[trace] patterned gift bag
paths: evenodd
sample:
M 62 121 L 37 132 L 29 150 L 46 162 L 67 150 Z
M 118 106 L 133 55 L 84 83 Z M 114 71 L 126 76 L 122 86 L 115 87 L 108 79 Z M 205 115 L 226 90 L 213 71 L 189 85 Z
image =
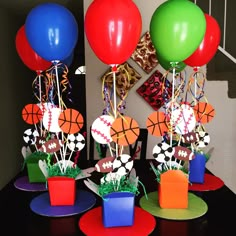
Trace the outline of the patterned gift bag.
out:
M 126 62 L 117 66 L 116 79 L 116 89 L 117 95 L 121 98 L 122 98 L 127 95 L 128 91 L 141 79 L 141 75 L 129 64 Z M 108 87 L 111 88 L 113 87 L 113 77 L 112 70 L 110 67 L 110 69 L 106 71 L 102 78 L 101 78 Z
M 156 51 L 153 44 L 152 45 L 150 34 L 148 30 L 141 38 L 137 45 L 136 49 L 135 50 L 131 56 L 131 60 L 132 59 L 148 74 L 159 64 L 157 59 L 156 52 Z
M 164 104 L 168 102 L 171 97 L 172 93 L 172 85 L 167 78 L 163 76 L 163 75 L 160 71 L 156 70 L 140 87 L 136 90 L 139 95 L 144 98 L 147 103 L 155 110 L 157 110 L 163 106 Z

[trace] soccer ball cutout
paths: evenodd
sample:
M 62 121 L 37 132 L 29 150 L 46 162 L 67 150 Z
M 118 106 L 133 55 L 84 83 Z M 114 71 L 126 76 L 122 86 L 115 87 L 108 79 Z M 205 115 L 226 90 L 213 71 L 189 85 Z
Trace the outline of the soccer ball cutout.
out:
M 116 158 L 113 162 L 113 168 L 112 172 L 117 174 L 121 176 L 127 175 L 131 170 L 133 167 L 133 160 L 131 156 L 127 154 L 122 154 Z
M 103 144 L 107 144 L 113 141 L 112 140 L 110 133 L 110 128 L 114 120 L 115 119 L 111 116 L 107 115 L 103 115 L 99 117 L 93 122 L 93 123 L 91 127 L 91 133 L 94 139 L 97 143 Z
M 67 137 L 68 146 L 71 151 L 76 151 L 74 152 L 80 151 L 84 148 L 86 141 L 85 143 L 85 139 L 83 135 L 79 133 L 75 134 L 69 134 Z
M 207 146 L 210 142 L 210 137 L 208 133 L 204 131 L 198 131 L 199 137 L 199 141 L 196 142 L 195 145 L 200 148 L 203 148 Z
M 23 138 L 25 142 L 29 145 L 34 145 L 36 142 L 36 140 L 39 135 L 38 131 L 33 128 L 25 130 L 24 135 L 23 133 Z
M 155 160 L 161 163 L 167 162 L 170 161 L 174 154 L 174 150 L 173 147 L 172 147 L 168 144 L 164 142 L 160 143 L 159 143 L 154 146 L 153 151 L 153 156 Z

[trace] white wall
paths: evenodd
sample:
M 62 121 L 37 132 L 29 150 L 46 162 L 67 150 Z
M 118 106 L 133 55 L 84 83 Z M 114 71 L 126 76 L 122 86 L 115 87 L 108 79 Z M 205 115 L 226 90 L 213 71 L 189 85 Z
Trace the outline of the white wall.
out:
M 236 138 L 235 125 L 236 127 L 236 99 L 229 99 L 227 96 L 228 84 L 224 82 L 207 81 L 205 87 L 205 94 L 208 100 L 214 107 L 216 111 L 216 115 L 212 122 L 207 124 L 206 128 L 211 137 L 211 142 L 208 148 L 214 147 L 214 150 L 210 160 L 207 164 L 207 168 L 223 180 L 228 187 L 236 193 L 236 173 L 234 169 L 236 165 L 236 159 L 235 155 L 236 151 L 236 146 L 234 142 Z M 102 63 L 96 56 L 88 44 L 86 37 L 85 38 L 85 61 L 87 70 L 86 75 L 87 113 L 87 127 L 89 128 L 95 119 L 102 114 L 104 106 L 101 94 L 102 94 L 101 85 L 101 77 L 109 67 L 108 65 Z M 136 89 L 142 85 L 142 84 L 151 74 L 147 75 L 131 58 L 127 62 L 134 67 L 142 76 L 142 77 L 134 86 L 130 91 L 126 101 L 126 108 L 125 113 L 136 120 L 140 127 L 145 127 L 146 119 L 154 110 L 136 93 Z M 141 0 L 135 0 L 135 2 L 141 12 L 143 24 L 142 25 L 142 34 L 149 30 L 149 25 L 152 15 L 158 6 L 166 1 L 154 0 L 145 1 Z M 152 158 L 152 150 L 155 144 L 160 141 L 156 137 L 149 135 L 148 140 L 148 145 L 147 158 Z M 84 3 L 84 9 L 85 15 L 89 5 L 91 4 L 92 0 L 86 0 Z M 158 65 L 154 70 L 159 69 L 162 73 L 164 70 Z M 192 71 L 190 67 L 188 70 Z

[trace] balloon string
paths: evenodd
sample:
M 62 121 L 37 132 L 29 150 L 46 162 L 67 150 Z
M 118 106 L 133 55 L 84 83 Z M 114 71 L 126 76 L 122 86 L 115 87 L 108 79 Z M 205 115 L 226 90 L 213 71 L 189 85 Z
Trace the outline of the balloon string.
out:
M 197 83 L 196 72 L 194 75 L 194 98 L 198 97 L 197 96 Z M 197 99 L 194 99 L 194 105 L 198 104 L 197 103 Z
M 77 163 L 78 163 L 78 159 L 80 155 L 80 151 L 77 151 L 75 156 L 74 161 L 73 167 L 75 168 Z
M 114 101 L 114 116 L 116 120 L 117 117 L 117 103 L 116 94 L 117 96 L 116 91 L 116 77 L 117 67 L 116 65 L 112 65 L 113 82 L 113 93 L 114 99 L 113 97 Z M 118 156 L 118 146 L 116 142 L 115 146 L 116 152 L 116 156 Z
M 41 76 L 39 73 L 38 77 L 39 83 L 39 99 L 40 101 L 39 100 L 40 104 L 40 108 L 42 105 L 42 85 Z M 42 137 L 42 120 L 40 120 L 40 134 Z
M 170 145 L 172 148 L 173 142 L 173 116 L 174 106 L 175 90 L 175 66 L 173 67 L 172 82 L 172 96 L 171 111 L 171 128 L 170 141 Z M 170 161 L 170 166 L 169 164 L 170 169 L 172 169 L 171 162 L 171 158 Z
M 135 158 L 137 158 L 138 153 L 141 151 L 141 147 L 139 146 L 138 145 L 137 149 L 134 154 L 132 158 L 133 161 Z
M 131 87 L 130 86 L 131 77 L 124 65 L 119 65 L 118 69 L 121 71 L 124 71 L 126 75 L 125 80 L 124 82 L 122 91 L 120 93 L 120 97 L 121 99 L 118 105 L 117 104 L 117 108 L 120 114 L 121 109 L 124 109 L 125 107 L 125 100 L 128 95 L 128 91 L 126 91 L 126 89 Z
M 114 101 L 114 116 L 116 120 L 117 114 L 117 108 L 116 110 L 117 105 L 116 90 L 116 75 L 117 69 L 116 65 L 114 65 L 112 66 L 113 82 L 113 93 L 114 99 L 113 97 Z
M 61 109 L 61 105 L 60 92 L 59 83 L 58 70 L 57 63 L 60 61 L 53 61 L 53 64 L 55 64 L 56 80 L 57 86 L 58 100 L 58 104 L 60 109 Z
M 185 98 L 187 101 L 187 95 L 189 92 L 192 96 L 193 101 L 195 105 L 203 98 L 207 101 L 207 100 L 204 94 L 205 76 L 206 75 L 202 72 L 198 71 L 197 72 L 195 71 L 190 77 L 187 87 L 186 92 L 186 98 Z M 192 90 L 192 85 L 194 85 L 194 93 Z M 202 75 L 202 78 L 199 76 Z

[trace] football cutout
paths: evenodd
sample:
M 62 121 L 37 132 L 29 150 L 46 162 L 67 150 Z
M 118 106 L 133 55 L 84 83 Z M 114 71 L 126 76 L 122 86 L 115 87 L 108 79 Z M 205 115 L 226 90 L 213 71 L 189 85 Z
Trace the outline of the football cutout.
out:
M 45 144 L 46 140 L 45 138 L 41 136 L 37 136 L 36 139 L 36 143 L 35 144 L 38 149 L 41 148 L 42 145 Z
M 40 151 L 47 153 L 51 153 L 56 152 L 62 147 L 64 142 L 61 140 L 54 138 L 56 139 L 52 139 L 44 143 L 39 150 Z
M 186 147 L 181 146 L 177 146 L 175 147 L 174 148 L 174 157 L 180 160 L 186 161 L 193 160 L 195 157 L 194 153 L 189 149 Z
M 192 131 L 192 132 L 187 133 L 182 135 L 181 140 L 183 143 L 188 143 L 188 144 L 197 142 L 198 140 L 199 142 L 199 133 L 197 132 Z
M 95 166 L 95 170 L 98 172 L 105 173 L 111 172 L 113 169 L 113 162 L 115 159 L 115 157 L 109 156 L 111 157 L 106 157 L 101 159 L 97 162 Z

